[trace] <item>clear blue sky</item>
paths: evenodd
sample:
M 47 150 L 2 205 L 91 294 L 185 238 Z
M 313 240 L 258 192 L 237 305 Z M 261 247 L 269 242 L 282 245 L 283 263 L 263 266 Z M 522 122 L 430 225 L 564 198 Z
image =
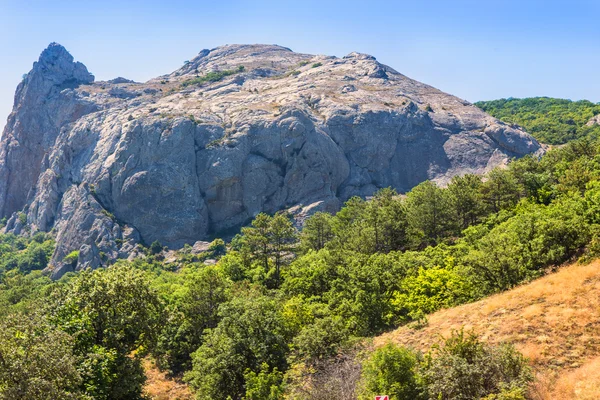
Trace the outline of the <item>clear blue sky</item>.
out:
M 154 1 L 74 0 L 0 0 L 0 129 L 4 124 L 12 105 L 14 90 L 23 73 L 28 72 L 42 50 L 52 41 L 60 42 L 100 80 L 121 76 L 140 81 L 174 70 L 202 49 L 230 43 L 259 43 L 280 44 L 301 52 L 342 56 L 352 51 L 368 53 L 404 74 L 470 101 L 508 97 L 549 96 L 600 102 L 600 0 L 531 1 L 525 0 L 468 1 L 464 0 L 327 1 L 299 0 L 295 1 L 185 0 Z

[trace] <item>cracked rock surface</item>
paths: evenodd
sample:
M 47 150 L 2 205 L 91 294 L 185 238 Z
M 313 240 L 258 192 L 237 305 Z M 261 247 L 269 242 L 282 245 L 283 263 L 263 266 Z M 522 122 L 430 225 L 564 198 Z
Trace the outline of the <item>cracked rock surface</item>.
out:
M 0 215 L 8 218 L 7 231 L 24 230 L 19 213 L 26 213 L 29 232 L 54 230 L 58 243 L 52 262 L 55 278 L 74 268 L 61 262 L 74 249 L 80 252 L 77 268 L 97 267 L 117 258 L 127 258 L 137 243 L 149 243 L 157 240 L 173 249 L 207 239 L 210 235 L 235 229 L 259 213 L 290 209 L 302 217 L 317 210 L 335 211 L 351 196 L 370 196 L 379 188 L 390 186 L 404 193 L 427 178 L 444 185 L 453 175 L 485 172 L 513 158 L 542 151 L 538 142 L 522 130 L 500 122 L 469 103 L 404 76 L 369 55 L 354 53 L 342 58 L 301 54 L 276 45 L 228 45 L 204 51 L 176 71 L 141 84 L 121 77 L 100 83 L 59 44 L 50 44 L 17 89 L 14 106 L 0 144 Z

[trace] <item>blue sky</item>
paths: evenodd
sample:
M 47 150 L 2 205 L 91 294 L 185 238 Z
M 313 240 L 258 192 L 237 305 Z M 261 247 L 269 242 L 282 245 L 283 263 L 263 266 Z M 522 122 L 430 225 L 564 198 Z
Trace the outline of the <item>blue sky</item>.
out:
M 174 70 L 201 50 L 231 43 L 259 43 L 280 44 L 300 52 L 341 56 L 353 51 L 368 53 L 404 74 L 470 101 L 508 97 L 549 96 L 600 102 L 600 0 L 531 1 L 525 0 L 468 1 L 464 0 L 326 1 L 301 0 L 297 1 L 205 1 L 171 0 L 167 1 L 59 0 L 0 0 L 0 129 L 12 107 L 14 91 L 23 74 L 29 71 L 42 50 L 52 41 L 60 42 L 100 80 L 122 76 L 140 81 Z

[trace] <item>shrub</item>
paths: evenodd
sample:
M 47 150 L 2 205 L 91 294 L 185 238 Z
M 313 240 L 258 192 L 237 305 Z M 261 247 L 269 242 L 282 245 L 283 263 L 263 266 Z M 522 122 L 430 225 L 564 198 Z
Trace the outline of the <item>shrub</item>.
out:
M 283 374 L 275 367 L 271 372 L 268 364 L 263 363 L 259 373 L 249 370 L 245 373 L 246 389 L 244 400 L 280 400 L 283 396 Z
M 212 71 L 202 76 L 182 82 L 182 86 L 185 87 L 192 85 L 199 85 L 205 83 L 210 83 L 219 81 L 228 76 L 243 72 L 246 68 L 243 66 L 238 66 L 236 69 L 219 71 Z
M 18 215 L 18 219 L 20 223 L 24 225 L 27 224 L 27 216 L 24 212 L 20 212 Z
M 162 252 L 164 248 L 161 243 L 157 240 L 156 240 L 149 247 L 151 254 L 155 255 L 160 253 Z
M 415 400 L 423 398 L 423 388 L 419 381 L 417 370 L 419 362 L 419 355 L 409 349 L 389 344 L 374 351 L 367 361 L 363 363 L 363 367 L 360 400 L 369 400 L 373 399 L 374 395 L 382 394 L 386 394 L 395 400 Z
M 318 62 L 313 64 L 312 63 L 312 68 L 316 68 L 321 66 L 324 65 L 320 62 Z
M 518 393 L 519 389 L 523 390 L 532 379 L 531 371 L 526 364 L 526 359 L 510 345 L 503 345 L 496 347 L 492 347 L 480 342 L 474 334 L 461 331 L 454 332 L 441 346 L 437 346 L 428 354 L 424 369 L 424 378 L 430 398 L 438 398 L 450 400 L 463 400 L 480 399 L 490 395 L 498 395 L 492 399 L 511 399 L 508 395 Z
M 217 258 L 224 255 L 226 252 L 226 247 L 225 243 L 222 239 L 218 238 L 217 238 L 210 243 L 208 247 L 209 256 L 213 258 Z
M 79 250 L 76 250 L 71 252 L 66 256 L 64 257 L 63 262 L 66 264 L 70 264 L 72 265 L 77 263 L 79 256 Z

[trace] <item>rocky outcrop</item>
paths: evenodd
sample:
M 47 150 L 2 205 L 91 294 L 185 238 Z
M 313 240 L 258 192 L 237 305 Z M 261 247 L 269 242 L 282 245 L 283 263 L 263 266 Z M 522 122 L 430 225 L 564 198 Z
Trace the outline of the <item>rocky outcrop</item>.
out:
M 72 268 L 61 260 L 73 250 L 80 250 L 78 268 L 99 266 L 119 257 L 126 257 L 136 243 L 158 241 L 174 249 L 206 238 L 211 234 L 237 228 L 259 213 L 290 209 L 302 218 L 317 210 L 335 211 L 351 195 L 368 196 L 379 188 L 391 186 L 403 193 L 427 178 L 443 184 L 456 174 L 484 172 L 513 158 L 540 151 L 540 145 L 527 133 L 496 120 L 469 103 L 408 78 L 364 54 L 352 53 L 343 58 L 299 54 L 277 45 L 230 45 L 204 51 L 177 71 L 141 84 L 123 79 L 93 83 L 93 77 L 60 46 L 53 44 L 44 52 L 17 91 L 15 106 L 5 130 L 0 151 L 0 212 L 10 218 L 7 229 L 15 229 L 19 222 L 16 212 L 24 210 L 30 231 L 55 229 L 58 245 L 52 261 L 55 277 Z
M 600 114 L 591 118 L 586 124 L 586 126 L 589 126 L 600 125 Z

